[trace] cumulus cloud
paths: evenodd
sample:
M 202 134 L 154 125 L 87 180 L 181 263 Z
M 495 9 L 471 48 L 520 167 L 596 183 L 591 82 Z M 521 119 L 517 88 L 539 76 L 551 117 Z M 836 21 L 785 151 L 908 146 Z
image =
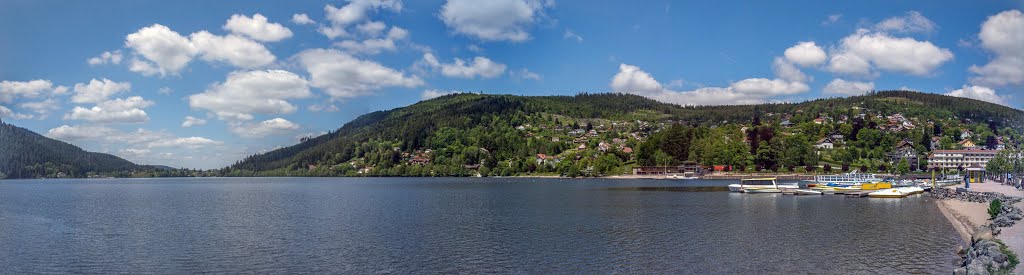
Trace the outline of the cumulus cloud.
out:
M 449 0 L 442 7 L 440 16 L 443 22 L 456 33 L 465 35 L 487 41 L 502 41 L 521 42 L 530 39 L 529 28 L 543 15 L 544 9 L 552 6 L 554 1 L 522 0 L 478 1 L 470 0 Z
M 431 53 L 425 53 L 421 62 L 431 69 L 438 70 L 445 76 L 449 77 L 471 79 L 478 77 L 485 78 L 494 78 L 504 73 L 507 66 L 503 64 L 494 62 L 486 57 L 478 56 L 468 63 L 464 59 L 457 58 L 451 63 L 442 63 Z
M 372 38 L 361 41 L 351 40 L 346 40 L 336 43 L 337 46 L 344 49 L 350 53 L 377 54 L 383 51 L 394 51 L 397 49 L 395 41 L 405 39 L 408 34 L 407 30 L 397 27 L 392 27 L 386 36 L 382 38 Z M 378 30 L 376 35 L 381 34 Z
M 950 50 L 938 47 L 927 41 L 919 41 L 912 38 L 895 38 L 886 33 L 872 32 L 864 29 L 860 29 L 853 34 L 842 39 L 841 43 L 832 55 L 828 67 L 830 71 L 843 74 L 864 75 L 873 75 L 873 67 L 882 70 L 900 72 L 913 75 L 924 76 L 929 74 L 944 63 L 953 59 L 953 54 Z
M 110 51 L 106 51 L 95 57 L 89 58 L 87 61 L 88 64 L 93 66 L 97 65 L 110 64 L 120 64 L 123 58 L 120 50 L 116 50 L 112 52 Z
M 0 102 L 9 103 L 18 98 L 38 98 L 42 96 L 50 96 L 63 94 L 67 92 L 68 88 L 64 86 L 54 86 L 53 83 L 48 80 L 38 79 L 24 82 L 20 81 L 0 81 Z
M 139 96 L 134 96 L 124 99 L 120 98 L 101 102 L 91 108 L 86 108 L 77 106 L 69 113 L 64 116 L 64 119 L 73 120 L 84 120 L 99 123 L 139 123 L 148 121 L 149 117 L 143 109 L 152 105 L 154 102 L 146 100 Z
M 368 13 L 380 10 L 389 10 L 397 12 L 401 11 L 402 5 L 400 1 L 396 0 L 354 0 L 339 8 L 329 4 L 324 7 L 325 15 L 330 24 L 319 27 L 319 31 L 330 39 L 349 35 L 345 28 L 354 23 L 365 21 L 368 17 Z
M 529 70 L 525 68 L 523 68 L 515 71 L 511 71 L 510 74 L 513 78 L 523 80 L 532 80 L 539 81 L 543 79 L 544 78 L 540 75 Z
M 291 17 L 291 22 L 298 25 L 302 25 L 315 24 L 316 22 L 310 18 L 307 14 L 303 13 L 299 13 L 297 14 L 293 14 L 292 19 Z
M 181 125 L 181 127 L 186 128 L 194 126 L 205 125 L 207 122 L 207 120 L 201 118 L 197 118 L 192 116 L 186 116 L 185 119 Z
M 827 16 L 825 20 L 824 20 L 820 23 L 822 26 L 826 26 L 834 24 L 840 21 L 842 17 L 842 14 L 832 14 L 828 16 Z
M 382 22 L 378 21 L 367 22 L 356 26 L 357 30 L 362 33 L 371 36 L 379 36 L 386 28 L 386 24 Z
M 791 62 L 781 57 L 776 57 L 773 62 L 773 69 L 775 73 L 779 78 L 790 81 L 795 82 L 805 82 L 810 78 L 805 74 Z
M 243 35 L 257 41 L 270 42 L 275 42 L 292 37 L 292 32 L 281 24 L 269 22 L 266 17 L 258 13 L 250 17 L 239 14 L 232 15 L 222 28 L 236 34 Z
M 291 72 L 280 70 L 234 72 L 228 75 L 226 80 L 222 83 L 215 83 L 202 93 L 192 95 L 188 98 L 190 107 L 205 110 L 215 114 L 222 120 L 253 120 L 253 113 L 268 114 L 284 114 L 294 112 L 297 108 L 288 102 L 287 99 L 306 98 L 312 96 L 306 80 Z
M 461 91 L 453 90 L 444 90 L 426 89 L 428 90 L 424 90 L 421 94 L 421 100 L 427 100 L 435 98 L 446 95 L 453 94 L 462 93 Z
M 391 87 L 400 87 L 411 88 L 423 85 L 423 81 L 415 76 L 408 76 L 404 73 L 387 67 L 372 61 L 359 59 L 348 54 L 334 49 L 312 49 L 301 52 L 296 57 L 309 74 L 311 86 L 322 89 L 333 98 L 337 99 L 354 97 L 371 94 L 380 89 Z
M 178 148 L 182 147 L 191 148 L 197 148 L 205 146 L 214 145 L 220 145 L 224 142 L 217 141 L 202 137 L 192 136 L 194 137 L 186 137 L 169 139 L 159 140 L 149 143 L 148 147 L 152 148 L 167 147 L 173 147 Z
M 728 105 L 761 103 L 774 96 L 796 94 L 806 92 L 809 88 L 804 83 L 779 79 L 751 78 L 732 83 L 729 87 L 705 87 L 690 91 L 674 91 L 666 88 L 649 74 L 636 66 L 625 64 L 620 64 L 619 71 L 612 79 L 610 86 L 614 92 L 630 93 L 643 96 L 664 102 L 685 105 Z
M 282 118 L 276 118 L 268 120 L 252 124 L 245 123 L 232 126 L 230 130 L 241 137 L 250 138 L 258 138 L 270 135 L 277 135 L 289 133 L 300 128 L 299 125 Z
M 804 42 L 801 42 L 785 50 L 784 55 L 787 61 L 803 66 L 814 66 L 822 64 L 826 61 L 827 56 L 824 50 L 812 41 L 808 41 Z
M 874 82 L 866 82 L 848 81 L 838 78 L 828 83 L 824 89 L 825 94 L 830 94 L 846 96 L 862 95 L 874 89 Z
M 118 93 L 129 91 L 132 85 L 128 82 L 117 82 L 104 78 L 99 80 L 93 79 L 88 83 L 79 83 L 74 85 L 74 90 L 75 94 L 72 97 L 72 102 L 79 103 L 96 103 L 107 100 L 109 97 Z
M 1009 10 L 989 17 L 982 25 L 979 37 L 981 41 L 980 46 L 990 52 L 994 53 L 994 57 L 989 63 L 982 66 L 973 65 L 968 69 L 973 75 L 970 79 L 971 83 L 978 85 L 988 85 L 995 86 L 1018 85 L 1024 84 L 1024 14 L 1018 10 Z
M 167 27 L 159 24 L 151 25 L 126 36 L 125 46 L 131 49 L 145 60 L 133 60 L 129 70 L 147 75 L 177 75 L 192 59 L 199 52 L 189 39 L 171 30 Z
M 322 104 L 314 104 L 307 107 L 308 110 L 312 112 L 336 112 L 341 110 L 334 104 L 332 103 L 324 103 Z
M 884 20 L 875 25 L 875 30 L 904 33 L 930 33 L 935 31 L 937 27 L 935 23 L 930 20 L 917 11 L 909 11 L 903 16 L 892 17 Z
M 946 93 L 946 95 L 959 97 L 970 98 L 989 102 L 997 104 L 1006 105 L 1008 101 L 1006 97 L 996 94 L 994 89 L 982 86 L 975 86 L 965 85 L 959 89 Z
M 24 109 L 28 109 L 32 111 L 37 114 L 39 119 L 44 119 L 48 116 L 50 112 L 60 109 L 60 104 L 56 99 L 52 98 L 48 98 L 48 99 L 40 101 L 27 102 L 17 105 Z
M 34 116 L 30 114 L 27 114 L 17 113 L 10 109 L 2 105 L 0 105 L 0 118 L 14 119 L 18 120 L 25 119 L 30 119 Z
M 220 61 L 228 63 L 237 67 L 248 68 L 254 68 L 263 66 L 274 62 L 276 58 L 272 53 L 261 44 L 243 37 L 234 35 L 220 36 L 214 35 L 206 31 L 200 31 L 190 35 L 191 40 L 195 47 L 200 53 L 202 58 L 207 61 L 214 62 Z

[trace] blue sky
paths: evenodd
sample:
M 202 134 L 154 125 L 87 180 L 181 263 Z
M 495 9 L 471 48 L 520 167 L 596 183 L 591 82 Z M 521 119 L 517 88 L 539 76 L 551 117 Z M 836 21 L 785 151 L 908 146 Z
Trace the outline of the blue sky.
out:
M 5 121 L 95 151 L 111 153 L 138 163 L 197 168 L 219 168 L 254 153 L 296 143 L 299 137 L 333 130 L 361 114 L 404 106 L 430 97 L 457 91 L 533 95 L 572 94 L 580 92 L 626 92 L 677 104 L 702 105 L 792 101 L 861 94 L 872 89 L 908 89 L 976 98 L 1019 108 L 1024 105 L 1024 1 L 753 1 L 636 1 L 630 2 L 499 0 L 404 1 L 392 0 L 321 1 L 42 1 L 0 0 L 0 116 Z

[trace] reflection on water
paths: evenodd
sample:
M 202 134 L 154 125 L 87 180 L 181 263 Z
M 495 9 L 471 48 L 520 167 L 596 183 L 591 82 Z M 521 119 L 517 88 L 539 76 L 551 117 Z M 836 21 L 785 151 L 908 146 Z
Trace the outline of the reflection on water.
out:
M 878 199 L 721 192 L 730 181 L 503 179 L 409 179 L 233 178 L 213 179 L 10 181 L 0 182 L 0 273 L 181 273 L 204 272 L 258 273 L 653 273 L 947 273 L 952 267 L 957 236 L 930 198 Z

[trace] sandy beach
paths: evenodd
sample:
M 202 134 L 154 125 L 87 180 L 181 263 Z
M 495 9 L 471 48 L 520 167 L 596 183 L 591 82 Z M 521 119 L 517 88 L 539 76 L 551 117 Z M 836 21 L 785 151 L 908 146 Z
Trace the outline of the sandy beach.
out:
M 954 200 L 937 200 L 936 202 L 944 215 L 948 219 L 964 240 L 965 248 L 969 243 L 975 228 L 988 222 L 989 218 L 987 211 L 988 204 L 984 203 L 977 203 Z M 1004 243 L 1013 251 L 1019 255 L 1024 255 L 1024 222 L 1019 222 L 1010 227 L 1002 228 L 1001 234 L 996 237 Z M 991 181 L 987 181 L 982 183 L 973 183 L 970 187 L 970 191 L 981 192 L 997 192 L 1009 196 L 1024 197 L 1024 191 L 1018 190 L 1010 186 Z M 1016 266 L 1015 274 L 1024 274 L 1024 264 Z M 1014 205 L 1020 208 L 1024 208 L 1024 203 L 1018 203 Z M 952 188 L 963 187 L 962 183 L 961 185 L 951 186 L 946 188 Z

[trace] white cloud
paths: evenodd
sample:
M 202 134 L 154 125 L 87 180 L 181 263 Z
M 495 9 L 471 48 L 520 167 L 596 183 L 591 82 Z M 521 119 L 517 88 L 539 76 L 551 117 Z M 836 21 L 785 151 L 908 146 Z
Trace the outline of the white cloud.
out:
M 973 65 L 968 69 L 974 76 L 970 77 L 970 82 L 977 85 L 984 85 L 999 86 L 1024 84 L 1024 13 L 1018 10 L 1008 10 L 990 17 L 982 24 L 979 36 L 981 41 L 980 46 L 996 55 L 988 64 L 981 66 Z
M 805 84 L 801 82 L 789 81 L 781 79 L 749 78 L 731 84 L 732 91 L 739 93 L 757 97 L 767 96 L 790 95 L 806 92 L 810 88 Z
M 160 140 L 149 143 L 148 145 L 150 148 L 171 147 L 179 148 L 180 147 L 192 148 L 196 148 L 213 145 L 220 145 L 224 143 L 206 138 L 193 136 L 194 137 L 188 137 L 168 139 Z
M 308 110 L 314 112 L 336 112 L 341 110 L 334 104 L 331 104 L 325 103 L 323 104 L 314 104 L 307 107 Z
M 994 89 L 982 86 L 973 86 L 965 85 L 959 89 L 946 93 L 946 95 L 960 97 L 970 98 L 989 102 L 1003 105 L 1007 105 L 1008 100 L 1005 97 L 997 95 Z
M 294 112 L 297 108 L 286 99 L 305 98 L 312 96 L 306 80 L 291 72 L 280 70 L 232 72 L 223 83 L 216 83 L 212 85 L 204 92 L 189 96 L 189 105 L 193 108 L 206 110 L 217 115 L 220 120 L 253 120 L 253 113 L 268 114 L 284 114 Z
M 55 98 L 50 98 L 41 101 L 31 102 L 26 102 L 18 105 L 22 108 L 31 110 L 35 113 L 39 115 L 39 119 L 45 119 L 51 111 L 60 109 L 60 104 Z
M 478 56 L 469 63 L 462 59 L 456 58 L 453 63 L 442 63 L 431 53 L 425 53 L 422 60 L 423 64 L 435 70 L 440 70 L 441 74 L 448 77 L 463 78 L 470 79 L 478 77 L 485 78 L 494 78 L 504 73 L 507 66 L 503 64 L 494 62 L 486 57 Z
M 776 57 L 773 62 L 773 69 L 775 73 L 779 78 L 790 81 L 797 82 L 804 82 L 810 78 L 806 75 L 798 68 L 792 63 L 781 57 Z
M 529 70 L 525 68 L 523 68 L 515 71 L 511 71 L 510 74 L 513 78 L 517 79 L 526 80 L 532 80 L 539 81 L 543 79 L 544 78 L 540 75 Z
M 649 74 L 636 66 L 625 64 L 620 64 L 619 71 L 612 79 L 610 86 L 614 92 L 630 93 L 639 95 L 664 102 L 685 105 L 728 105 L 762 103 L 772 96 L 789 95 L 805 92 L 809 89 L 804 83 L 775 79 L 754 78 L 742 80 L 734 83 L 728 87 L 705 87 L 690 91 L 674 91 L 666 88 Z
M 891 17 L 875 25 L 875 30 L 904 33 L 930 33 L 935 31 L 937 27 L 935 23 L 930 20 L 917 11 L 909 11 L 903 16 Z
M 223 27 L 224 29 L 232 32 L 232 33 L 246 36 L 254 40 L 266 42 L 274 42 L 289 38 L 293 35 L 289 29 L 278 23 L 270 23 L 266 17 L 258 13 L 250 17 L 239 14 L 232 15 Z
M 334 99 L 348 98 L 371 94 L 378 90 L 389 87 L 402 87 L 411 88 L 423 85 L 423 81 L 415 76 L 406 76 L 403 72 L 392 69 L 372 61 L 359 59 L 341 51 L 330 49 L 310 49 L 302 52 L 297 55 L 298 60 L 310 75 L 310 85 L 322 89 Z
M 97 65 L 110 64 L 120 64 L 123 58 L 120 50 L 116 50 L 112 52 L 110 51 L 106 51 L 102 53 L 98 56 L 90 58 L 87 61 L 88 64 L 93 66 Z
M 186 116 L 185 119 L 181 125 L 181 127 L 186 128 L 194 126 L 205 125 L 207 122 L 207 120 L 201 118 L 197 118 L 192 116 Z
M 105 78 L 98 80 L 92 78 L 88 84 L 80 83 L 74 85 L 74 90 L 75 94 L 72 97 L 72 102 L 79 103 L 98 103 L 106 100 L 111 96 L 123 92 L 129 91 L 132 85 L 128 82 L 116 82 Z
M 270 135 L 277 135 L 289 133 L 300 128 L 299 125 L 282 118 L 273 118 L 275 119 L 266 120 L 259 123 L 251 124 L 239 124 L 231 127 L 231 131 L 242 137 L 249 138 L 258 138 Z
M 189 39 L 171 30 L 167 27 L 159 24 L 151 25 L 126 36 L 125 46 L 132 50 L 146 60 L 133 60 L 129 70 L 147 75 L 160 74 L 161 76 L 178 74 L 192 59 L 198 52 Z
M 377 36 L 381 34 L 386 28 L 386 24 L 382 22 L 378 21 L 367 22 L 356 26 L 357 30 L 362 33 L 371 36 Z
M 0 118 L 16 119 L 17 120 L 25 119 L 29 119 L 33 118 L 33 115 L 29 114 L 25 114 L 17 113 L 10 109 L 2 105 L 0 105 Z
M 170 88 L 165 86 L 158 89 L 157 93 L 163 95 L 170 95 L 172 92 L 173 94 L 173 89 Z
M 834 24 L 841 20 L 842 16 L 842 14 L 832 14 L 828 16 L 827 15 L 826 19 L 821 22 L 821 25 L 824 26 Z
M 874 82 L 866 82 L 848 81 L 838 78 L 837 78 L 827 84 L 823 91 L 827 94 L 831 94 L 847 96 L 862 95 L 874 89 Z
M 814 66 L 822 64 L 826 61 L 827 56 L 824 50 L 812 41 L 807 41 L 805 42 L 801 42 L 785 50 L 784 55 L 787 60 L 793 63 L 803 66 Z
M 421 100 L 427 100 L 450 94 L 463 93 L 463 92 L 455 90 L 444 90 L 426 89 L 428 90 L 424 90 L 421 94 Z
M 898 38 L 892 37 L 885 33 L 872 32 L 860 28 L 858 31 L 842 39 L 841 44 L 832 55 L 828 69 L 837 73 L 861 75 L 873 75 L 872 67 L 876 67 L 881 70 L 900 72 L 924 77 L 940 66 L 953 58 L 953 54 L 950 50 L 938 47 L 927 41 L 919 41 L 912 38 Z
M 263 66 L 271 63 L 275 61 L 275 56 L 261 44 L 243 37 L 234 35 L 220 36 L 214 35 L 206 31 L 200 31 L 190 35 L 193 45 L 199 50 L 201 55 L 204 60 L 212 62 L 220 61 L 228 63 L 237 67 L 248 68 L 254 68 Z
M 109 136 L 109 133 L 116 131 L 111 128 L 103 126 L 75 126 L 63 125 L 58 127 L 50 129 L 47 133 L 46 136 L 57 139 L 67 141 L 73 141 L 83 139 L 101 138 L 99 137 Z
M 137 96 L 133 96 L 125 99 L 120 98 L 101 102 L 91 108 L 86 108 L 77 106 L 69 113 L 64 116 L 64 119 L 75 120 L 84 120 L 99 123 L 139 123 L 148 121 L 149 117 L 143 109 L 152 105 L 154 103 Z
M 324 7 L 326 20 L 330 21 L 330 25 L 325 25 L 320 27 L 319 31 L 330 39 L 349 35 L 345 29 L 348 25 L 366 20 L 369 12 L 380 10 L 389 10 L 397 12 L 401 11 L 402 5 L 400 1 L 396 0 L 354 0 L 339 8 L 335 7 L 329 4 Z
M 292 19 L 291 17 L 291 22 L 295 24 L 300 25 L 315 24 L 316 22 L 311 19 L 310 19 L 308 15 L 304 13 L 299 13 L 297 14 L 293 14 Z
M 523 0 L 478 1 L 472 0 L 449 0 L 442 7 L 440 16 L 444 23 L 456 33 L 465 35 L 487 41 L 502 41 L 521 42 L 529 39 L 530 35 L 528 30 L 538 19 L 543 13 L 544 8 L 553 6 L 553 1 Z
M 584 41 L 583 37 L 577 34 L 570 30 L 571 29 L 566 28 L 564 33 L 563 35 L 563 39 L 571 39 L 575 40 L 579 43 L 581 43 Z
M 67 92 L 68 88 L 64 86 L 54 86 L 53 83 L 48 80 L 38 79 L 24 82 L 18 81 L 0 81 L 0 102 L 11 102 L 15 99 L 20 98 L 37 98 L 43 96 L 61 95 Z

